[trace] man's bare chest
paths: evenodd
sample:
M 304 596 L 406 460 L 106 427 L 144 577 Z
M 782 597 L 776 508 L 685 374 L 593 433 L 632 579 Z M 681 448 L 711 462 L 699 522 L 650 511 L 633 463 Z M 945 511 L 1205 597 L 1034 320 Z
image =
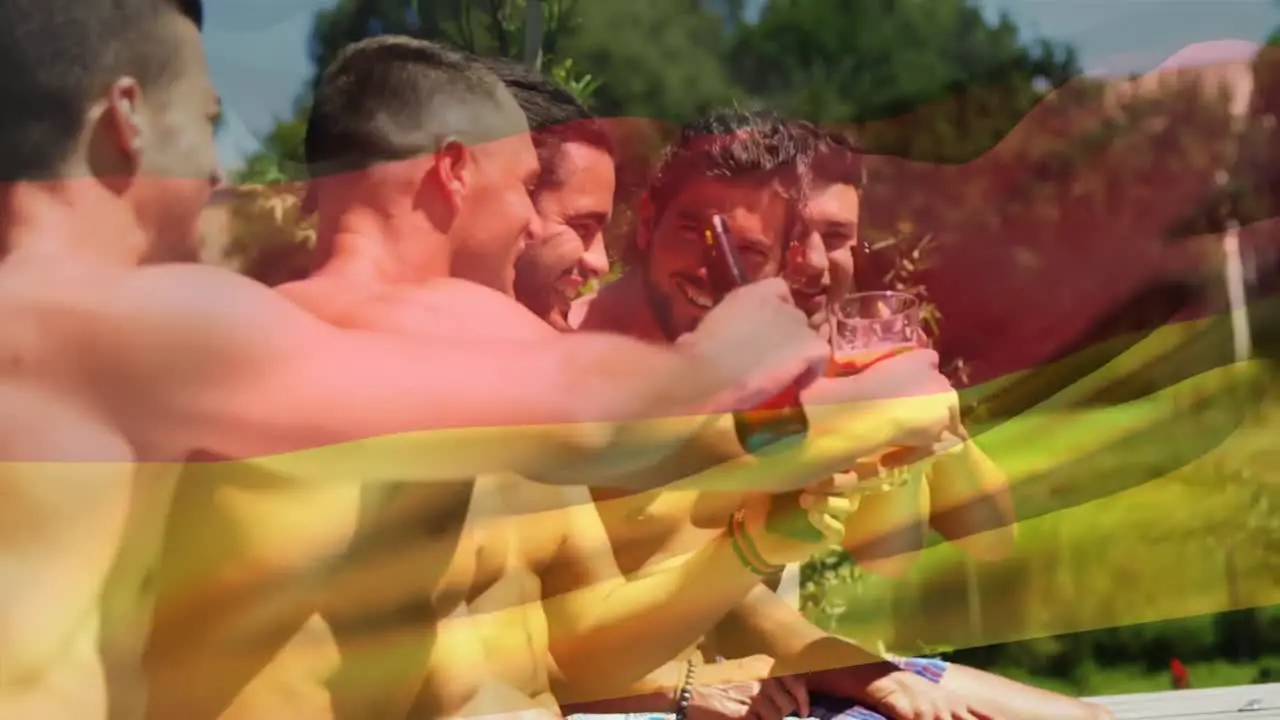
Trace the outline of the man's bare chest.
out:
M 694 520 L 699 497 L 695 493 L 668 492 L 652 494 L 642 498 L 628 498 L 597 503 L 597 508 L 608 535 L 619 569 L 627 576 L 641 575 L 673 558 L 690 554 L 701 549 L 719 532 L 718 528 L 709 529 L 698 527 Z

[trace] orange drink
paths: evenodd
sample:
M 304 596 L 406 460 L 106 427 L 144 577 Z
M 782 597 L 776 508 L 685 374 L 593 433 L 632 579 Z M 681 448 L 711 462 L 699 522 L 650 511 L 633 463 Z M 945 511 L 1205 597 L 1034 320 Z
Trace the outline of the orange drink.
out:
M 897 448 L 886 448 L 876 456 L 867 458 L 849 471 L 835 476 L 835 486 L 859 499 L 858 504 L 847 523 L 842 545 L 865 569 L 892 577 L 902 577 L 915 562 L 926 541 L 930 501 L 929 488 L 921 472 L 907 468 L 885 468 L 882 459 Z M 918 300 L 903 293 L 883 292 L 854 294 L 839 305 L 832 331 L 833 351 L 827 374 L 834 377 L 855 375 L 884 360 L 919 348 L 921 344 Z

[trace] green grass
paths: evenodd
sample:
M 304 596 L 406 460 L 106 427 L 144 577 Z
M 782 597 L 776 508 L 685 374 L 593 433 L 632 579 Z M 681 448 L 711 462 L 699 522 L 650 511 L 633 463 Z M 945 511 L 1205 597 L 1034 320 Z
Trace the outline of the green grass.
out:
M 1098 696 L 1157 692 L 1172 689 L 1168 672 L 1153 672 L 1137 667 L 1114 667 L 1089 669 L 1079 673 L 1076 682 L 1062 678 L 1042 677 L 1029 674 L 1020 668 L 1011 666 L 998 666 L 988 670 L 1005 677 L 1048 690 L 1074 696 Z M 1194 687 L 1201 688 L 1245 685 L 1251 683 L 1256 677 L 1260 664 L 1213 661 L 1214 662 L 1187 663 L 1186 667 Z
M 982 573 L 981 627 L 971 627 L 964 589 L 964 555 L 953 546 L 942 544 L 927 549 L 908 581 L 869 576 L 825 587 L 829 617 L 815 618 L 828 629 L 873 645 L 877 639 L 904 653 L 929 647 L 962 648 L 1215 613 L 1229 609 L 1233 600 L 1247 606 L 1280 605 L 1280 580 L 1263 542 L 1280 534 L 1280 529 L 1252 511 L 1258 488 L 1280 488 L 1280 389 L 1250 380 L 1246 388 L 1194 379 L 1183 383 L 1183 389 L 1155 400 L 1104 407 L 1054 407 L 1053 412 L 1018 420 L 1031 430 L 1009 428 L 988 452 L 1003 466 L 1031 476 L 1161 417 L 1166 430 L 1140 438 L 1093 467 L 1094 478 L 1066 478 L 1070 481 L 1109 480 L 1123 473 L 1155 478 L 1113 495 L 1022 522 L 1016 556 Z M 1245 403 L 1256 410 L 1218 447 L 1167 472 L 1161 467 L 1203 436 L 1221 435 L 1222 420 Z M 1164 676 L 1099 669 L 1093 693 L 1124 692 L 1124 688 L 1160 689 L 1168 685 Z M 1162 362 L 1172 344 L 1160 337 L 1099 371 L 1132 374 L 1144 366 L 1143 351 Z M 1233 684 L 1251 679 L 1255 667 L 1210 664 L 1202 669 L 1203 683 Z M 1226 558 L 1228 547 L 1234 547 L 1236 585 L 1232 593 Z M 1191 395 L 1198 404 L 1193 412 L 1184 410 Z M 1081 382 L 1102 386 L 1095 375 Z

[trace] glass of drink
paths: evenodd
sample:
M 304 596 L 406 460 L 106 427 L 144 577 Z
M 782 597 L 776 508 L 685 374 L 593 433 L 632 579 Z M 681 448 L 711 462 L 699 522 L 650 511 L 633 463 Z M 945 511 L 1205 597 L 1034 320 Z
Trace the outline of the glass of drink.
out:
M 837 305 L 833 314 L 832 342 L 833 352 L 833 375 L 844 376 L 856 374 L 883 358 L 911 350 L 926 344 L 921 325 L 921 313 L 918 299 L 907 293 L 884 291 L 851 294 Z
M 882 457 L 894 450 L 889 448 L 877 456 L 864 459 L 848 472 L 836 475 L 835 484 L 843 493 L 859 501 L 855 514 L 847 524 L 843 545 L 868 571 L 899 578 L 910 569 L 924 545 L 927 532 L 928 486 L 920 469 L 884 467 Z M 921 307 L 918 299 L 907 293 L 884 291 L 851 294 L 834 309 L 831 337 L 833 354 L 829 374 L 835 376 L 855 375 L 883 359 L 928 345 L 921 324 Z
M 849 376 L 861 372 L 880 360 L 924 346 L 926 342 L 920 320 L 920 304 L 918 299 L 907 293 L 885 291 L 877 292 L 853 293 L 836 306 L 831 337 L 833 353 L 830 374 L 834 376 Z M 886 491 L 910 482 L 910 472 L 906 470 L 883 469 L 875 477 L 861 482 L 850 483 L 853 478 L 848 475 L 836 478 L 842 487 L 852 486 L 860 494 Z M 879 458 L 867 458 L 874 463 Z

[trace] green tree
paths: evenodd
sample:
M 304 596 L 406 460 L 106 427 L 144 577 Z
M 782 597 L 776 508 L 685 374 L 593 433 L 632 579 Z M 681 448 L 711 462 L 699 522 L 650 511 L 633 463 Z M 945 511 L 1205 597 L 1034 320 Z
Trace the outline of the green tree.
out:
M 341 48 L 350 43 L 371 36 L 391 33 L 408 35 L 445 43 L 475 54 L 523 59 L 529 58 L 540 67 L 543 58 L 560 60 L 559 47 L 562 37 L 571 30 L 577 19 L 580 0 L 354 0 L 340 0 L 333 8 L 321 11 L 316 16 L 311 47 L 311 55 L 317 74 L 331 62 Z M 535 32 L 530 33 L 529 22 L 531 16 L 537 23 Z M 538 48 L 526 48 L 529 38 L 537 42 Z
M 266 136 L 261 139 L 258 150 L 246 158 L 244 166 L 237 172 L 235 180 L 241 184 L 272 184 L 302 179 L 305 175 L 303 144 L 305 133 L 307 106 L 301 103 L 292 117 L 279 121 Z
M 866 122 L 908 116 L 911 122 L 897 121 L 867 139 L 875 150 L 937 162 L 969 160 L 993 145 L 1029 110 L 1048 88 L 1060 85 L 1079 72 L 1072 48 L 1046 41 L 1023 43 L 1020 30 L 1006 14 L 991 23 L 973 0 L 933 0 L 929 2 L 800 0 L 773 0 L 767 4 L 757 24 L 744 26 L 730 45 L 730 64 L 734 79 L 759 98 L 798 117 L 819 122 Z
M 730 40 L 729 29 L 721 16 L 689 0 L 595 0 L 580 7 L 578 23 L 564 36 L 563 52 L 603 81 L 595 100 L 595 109 L 602 115 L 614 117 L 639 117 L 671 122 L 686 121 L 705 111 L 744 97 L 744 93 L 731 82 L 724 60 Z

